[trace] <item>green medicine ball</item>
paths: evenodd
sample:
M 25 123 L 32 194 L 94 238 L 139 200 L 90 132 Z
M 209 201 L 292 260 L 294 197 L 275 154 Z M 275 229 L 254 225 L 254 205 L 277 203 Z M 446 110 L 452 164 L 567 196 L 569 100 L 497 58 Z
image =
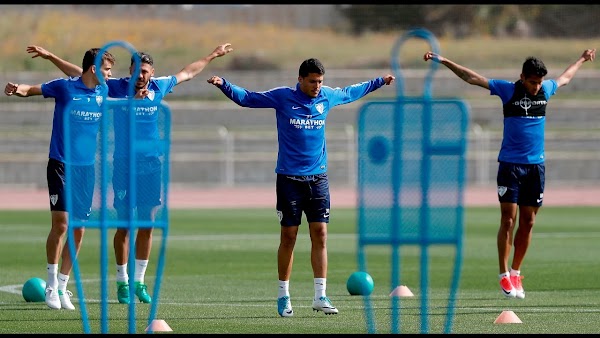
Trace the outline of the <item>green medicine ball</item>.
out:
M 24 299 L 28 302 L 45 302 L 45 294 L 46 282 L 40 278 L 35 277 L 30 279 L 25 282 L 22 288 L 22 294 Z
M 374 282 L 372 278 L 368 273 L 361 271 L 353 272 L 348 279 L 346 284 L 348 292 L 352 295 L 370 295 L 374 288 Z

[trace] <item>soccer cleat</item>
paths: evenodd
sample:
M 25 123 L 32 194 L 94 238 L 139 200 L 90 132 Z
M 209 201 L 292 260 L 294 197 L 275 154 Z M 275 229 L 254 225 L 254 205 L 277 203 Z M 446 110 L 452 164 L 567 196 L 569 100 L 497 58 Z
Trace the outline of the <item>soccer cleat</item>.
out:
M 325 296 L 323 296 L 318 299 L 314 300 L 313 299 L 312 307 L 314 311 L 323 311 L 326 315 L 331 314 L 337 314 L 338 312 L 337 308 L 333 306 L 329 298 Z
M 65 292 L 58 290 L 58 295 L 60 300 L 61 306 L 61 308 L 68 310 L 75 310 L 75 306 L 71 303 L 70 297 L 73 295 L 71 291 L 67 290 L 65 290 Z
M 293 315 L 293 310 L 291 304 L 290 297 L 288 296 L 284 296 L 277 299 L 278 307 L 278 312 L 281 317 L 292 317 Z
M 144 283 L 138 282 L 134 282 L 135 288 L 135 293 L 139 300 L 143 303 L 150 303 L 153 301 L 152 300 L 150 296 L 147 292 L 147 287 Z
M 523 279 L 523 276 L 518 275 L 520 276 L 510 276 L 510 280 L 512 285 L 513 285 L 516 292 L 516 298 L 523 299 L 525 298 L 525 293 L 522 284 L 521 280 Z
M 504 296 L 510 298 L 515 298 L 516 296 L 516 290 L 513 286 L 509 277 L 505 276 L 503 276 L 500 280 L 501 291 Z
M 49 308 L 54 309 L 60 309 L 61 307 L 61 301 L 60 301 L 58 293 L 51 287 L 47 287 L 45 290 L 45 302 Z
M 129 304 L 130 301 L 129 296 L 130 292 L 129 290 L 129 286 L 127 282 L 117 282 L 117 294 L 118 302 L 122 304 Z

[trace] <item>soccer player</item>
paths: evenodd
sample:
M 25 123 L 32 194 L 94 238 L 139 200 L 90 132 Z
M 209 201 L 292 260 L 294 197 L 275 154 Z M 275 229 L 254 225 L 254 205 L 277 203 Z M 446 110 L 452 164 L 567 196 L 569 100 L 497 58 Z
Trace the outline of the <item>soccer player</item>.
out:
M 137 209 L 137 220 L 153 222 L 161 203 L 161 178 L 162 164 L 160 158 L 163 154 L 157 149 L 152 149 L 136 154 L 136 199 L 137 205 L 129 205 L 129 152 L 128 148 L 129 138 L 128 133 L 129 129 L 128 106 L 123 106 L 121 110 L 115 111 L 115 150 L 113 156 L 113 180 L 114 200 L 113 205 L 120 220 L 128 220 L 130 209 Z M 136 107 L 136 142 L 159 140 L 158 121 L 158 106 L 165 96 L 170 93 L 176 85 L 192 79 L 198 74 L 214 59 L 227 54 L 233 50 L 229 42 L 218 46 L 208 55 L 186 66 L 174 75 L 154 77 L 153 59 L 148 53 L 138 52 L 141 63 L 140 73 L 135 80 L 135 97 L 144 100 L 143 106 Z M 151 303 L 151 297 L 147 292 L 145 277 L 152 245 L 152 228 L 138 228 L 135 245 L 136 249 L 134 285 L 136 295 L 142 303 Z M 117 297 L 120 303 L 129 304 L 129 279 L 127 265 L 129 250 L 129 232 L 127 228 L 118 228 L 113 239 L 116 263 Z M 38 46 L 28 46 L 27 51 L 34 54 L 33 59 L 38 56 L 51 61 L 68 76 L 80 76 L 81 69 Z M 109 96 L 113 98 L 127 98 L 131 77 L 108 79 Z M 132 55 L 130 67 L 130 76 L 135 72 L 135 59 Z
M 111 70 L 115 62 L 114 56 L 106 51 L 102 56 L 101 68 L 97 69 L 94 62 L 101 49 L 93 47 L 84 53 L 81 77 L 65 79 L 59 78 L 37 85 L 17 84 L 9 82 L 5 88 L 5 95 L 24 97 L 42 95 L 46 98 L 55 98 L 55 104 L 47 170 L 47 178 L 52 224 L 46 243 L 47 265 L 47 277 L 45 293 L 45 303 L 52 309 L 75 309 L 70 300 L 71 292 L 66 289 L 72 264 L 69 246 L 63 244 L 68 227 L 68 212 L 72 213 L 74 219 L 85 221 L 90 217 L 95 181 L 95 168 L 96 140 L 102 115 L 102 103 L 108 92 L 107 85 L 99 85 L 98 73 L 106 80 L 111 76 Z M 73 228 L 75 256 L 79 253 L 84 233 L 84 227 Z M 66 209 L 66 182 L 77 188 L 73 198 L 71 211 Z M 70 135 L 65 135 L 64 124 L 64 112 L 69 106 Z M 70 143 L 71 155 L 66 159 L 65 146 L 66 138 Z M 66 177 L 66 165 L 70 166 L 70 177 Z M 59 273 L 58 263 L 62 254 L 62 262 Z
M 501 218 L 497 238 L 497 244 L 499 267 L 499 281 L 502 294 L 506 297 L 524 299 L 525 294 L 521 279 L 521 266 L 531 241 L 533 228 L 536 216 L 543 202 L 545 181 L 545 159 L 544 148 L 545 136 L 544 132 L 547 102 L 561 87 L 567 85 L 572 79 L 584 62 L 594 60 L 596 49 L 587 49 L 575 62 L 568 66 L 564 72 L 555 79 L 545 79 L 547 70 L 543 62 L 535 57 L 529 57 L 524 61 L 519 79 L 515 82 L 487 78 L 438 54 L 429 51 L 424 54 L 424 61 L 432 60 L 444 65 L 466 82 L 489 90 L 491 95 L 497 95 L 501 98 L 504 118 L 503 138 L 498 158 L 499 165 L 497 175 L 497 193 L 500 204 Z M 514 243 L 513 260 L 509 270 L 508 260 Z M 513 236 L 518 212 L 518 228 Z
M 289 283 L 292 270 L 293 252 L 303 211 L 308 222 L 311 241 L 311 262 L 314 279 L 314 295 L 312 307 L 315 311 L 322 311 L 326 314 L 337 314 L 338 310 L 326 295 L 327 259 L 327 226 L 330 216 L 330 196 L 327 172 L 327 153 L 325 131 L 327 117 L 331 108 L 358 100 L 369 93 L 393 82 L 395 78 L 390 74 L 343 88 L 333 88 L 323 85 L 325 70 L 319 59 L 312 58 L 303 61 L 299 68 L 298 82 L 295 87 L 279 87 L 260 92 L 253 92 L 238 86 L 218 76 L 212 76 L 206 81 L 216 86 L 231 100 L 242 107 L 255 108 L 275 108 L 279 147 L 277 163 L 275 170 L 276 176 L 277 213 L 280 224 L 280 242 L 277 255 L 279 284 L 278 301 L 278 314 L 283 317 L 293 317 L 293 311 L 290 299 Z

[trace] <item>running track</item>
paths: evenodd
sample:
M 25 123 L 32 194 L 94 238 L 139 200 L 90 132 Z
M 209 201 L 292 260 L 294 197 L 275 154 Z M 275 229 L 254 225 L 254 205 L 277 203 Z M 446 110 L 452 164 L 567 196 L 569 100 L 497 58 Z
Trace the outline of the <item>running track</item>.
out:
M 275 191 L 273 183 L 272 187 L 218 188 L 197 188 L 171 187 L 169 201 L 170 208 L 175 209 L 206 208 L 275 208 Z M 596 186 L 581 186 L 547 187 L 544 196 L 544 206 L 600 206 L 600 185 Z M 0 193 L 4 200 L 0 205 L 0 209 L 7 210 L 49 210 L 48 194 L 46 190 L 0 188 Z M 467 187 L 465 194 L 465 206 L 498 206 L 495 187 Z M 356 207 L 356 190 L 351 188 L 339 188 L 331 187 L 332 208 L 341 207 Z

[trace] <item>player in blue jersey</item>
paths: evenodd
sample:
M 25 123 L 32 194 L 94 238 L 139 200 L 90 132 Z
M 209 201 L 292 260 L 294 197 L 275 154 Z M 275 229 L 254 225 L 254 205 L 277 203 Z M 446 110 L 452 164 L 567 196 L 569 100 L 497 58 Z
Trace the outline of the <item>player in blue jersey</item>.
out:
M 523 64 L 520 79 L 514 82 L 487 78 L 438 54 L 428 51 L 424 56 L 424 61 L 433 60 L 444 65 L 466 82 L 489 90 L 491 95 L 498 95 L 502 102 L 504 119 L 503 138 L 498 158 L 499 165 L 497 175 L 497 191 L 500 204 L 501 217 L 497 240 L 501 292 L 505 297 L 523 299 L 525 295 L 521 279 L 521 267 L 532 237 L 532 231 L 537 213 L 542 205 L 544 195 L 545 175 L 544 133 L 547 101 L 556 93 L 557 89 L 568 84 L 585 61 L 593 61 L 596 49 L 587 49 L 575 62 L 568 66 L 564 72 L 555 79 L 545 79 L 548 70 L 540 59 L 533 57 L 528 57 Z M 514 243 L 513 259 L 509 269 L 508 261 Z M 518 226 L 513 238 L 516 223 L 518 211 Z
M 153 221 L 161 204 L 162 168 L 160 149 L 150 149 L 136 154 L 136 205 L 129 206 L 129 129 L 128 104 L 114 112 L 115 149 L 113 156 L 113 174 L 114 206 L 119 218 L 125 220 L 129 218 L 130 209 L 136 209 L 138 220 Z M 137 52 L 140 59 L 140 72 L 134 84 L 135 96 L 144 100 L 142 105 L 136 106 L 136 133 L 135 142 L 150 142 L 159 140 L 159 106 L 164 97 L 171 92 L 176 85 L 192 79 L 204 69 L 213 59 L 225 55 L 233 50 L 229 42 L 216 47 L 210 54 L 186 66 L 174 75 L 157 77 L 154 76 L 153 58 L 147 53 Z M 145 277 L 152 245 L 152 228 L 143 227 L 138 229 L 136 237 L 135 294 L 142 303 L 151 303 L 151 297 L 147 292 Z M 117 276 L 117 298 L 120 303 L 129 303 L 129 290 L 127 265 L 129 250 L 129 232 L 127 228 L 119 228 L 115 233 L 113 243 L 115 252 Z M 28 46 L 28 52 L 34 53 L 33 57 L 40 57 L 50 60 L 68 76 L 79 76 L 81 69 L 38 46 Z M 113 98 L 127 98 L 130 82 L 130 77 L 108 79 L 109 96 Z M 130 76 L 135 70 L 135 59 L 132 55 L 130 66 Z
M 95 172 L 96 140 L 102 115 L 102 101 L 107 95 L 108 87 L 99 83 L 98 73 L 106 80 L 111 76 L 111 71 L 116 59 L 108 52 L 103 53 L 101 67 L 97 70 L 94 61 L 101 49 L 93 48 L 85 52 L 82 64 L 83 73 L 81 77 L 68 79 L 58 78 L 42 84 L 32 85 L 8 83 L 5 88 L 5 95 L 24 97 L 42 95 L 46 98 L 54 98 L 55 104 L 47 171 L 47 176 L 52 224 L 46 243 L 47 265 L 47 276 L 45 295 L 45 302 L 52 309 L 75 309 L 70 300 L 71 292 L 66 289 L 72 264 L 69 246 L 63 243 L 67 233 L 68 212 L 71 212 L 74 219 L 87 220 L 90 216 L 95 180 Z M 75 256 L 79 253 L 85 228 L 78 227 L 73 230 L 76 251 Z M 66 210 L 66 180 L 76 192 L 72 197 L 72 209 Z M 69 108 L 69 135 L 65 135 L 64 124 L 64 111 Z M 66 154 L 65 139 L 70 141 L 69 145 L 71 152 Z M 65 165 L 69 165 L 71 177 L 66 177 Z M 62 254 L 62 262 L 59 273 L 58 263 Z
M 333 107 L 355 101 L 385 85 L 391 84 L 395 78 L 390 74 L 343 88 L 333 88 L 323 85 L 325 70 L 319 59 L 310 58 L 300 64 L 298 82 L 295 87 L 279 87 L 260 92 L 253 92 L 238 86 L 218 76 L 213 76 L 206 81 L 216 86 L 231 100 L 242 107 L 275 109 L 279 149 L 275 171 L 276 177 L 277 212 L 281 226 L 280 243 L 277 256 L 279 284 L 278 301 L 278 314 L 283 317 L 292 317 L 293 313 L 290 298 L 289 283 L 292 270 L 293 252 L 302 215 L 306 214 L 312 246 L 311 257 L 315 292 L 312 305 L 312 309 L 329 314 L 339 313 L 326 294 L 326 282 L 328 266 L 326 241 L 330 210 L 330 199 L 327 162 L 327 153 L 325 132 L 327 115 Z

